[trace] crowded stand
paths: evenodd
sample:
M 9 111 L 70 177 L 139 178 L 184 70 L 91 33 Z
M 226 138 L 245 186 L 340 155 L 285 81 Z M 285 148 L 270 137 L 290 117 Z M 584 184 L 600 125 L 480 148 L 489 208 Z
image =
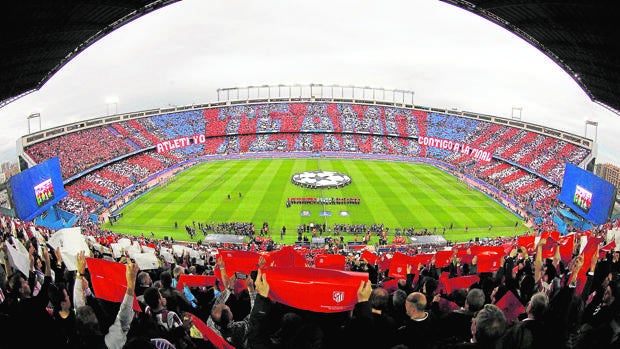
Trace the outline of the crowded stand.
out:
M 453 156 L 452 152 L 433 147 L 402 147 L 395 143 L 413 143 L 418 135 L 430 136 L 455 141 L 465 141 L 490 151 L 501 159 L 507 159 L 525 168 L 546 176 L 557 183 L 563 171 L 561 159 L 566 159 L 572 163 L 580 163 L 588 156 L 587 150 L 554 138 L 514 128 L 451 115 L 382 107 L 341 104 L 270 104 L 227 107 L 209 110 L 164 114 L 113 124 L 109 127 L 84 130 L 46 140 L 28 147 L 26 151 L 36 163 L 58 154 L 63 162 L 63 174 L 66 178 L 139 148 L 145 149 L 163 140 L 202 134 L 208 137 L 209 142 L 171 150 L 181 160 L 208 154 L 218 154 L 253 151 L 259 152 L 282 148 L 282 144 L 265 145 L 279 134 L 284 133 L 295 142 L 286 142 L 287 151 L 294 143 L 294 149 L 300 151 L 312 151 L 336 149 L 369 153 L 385 153 L 410 156 L 425 156 L 441 159 Z M 91 142 L 95 133 L 104 135 L 102 142 L 84 147 L 85 141 Z M 248 134 L 252 139 L 239 138 L 235 141 L 218 137 Z M 338 145 L 333 137 L 349 135 L 360 136 L 356 139 L 343 139 Z M 307 132 L 314 131 L 328 132 L 315 139 L 309 139 Z M 366 134 L 381 137 L 369 139 Z M 398 135 L 396 140 L 386 135 Z M 270 132 L 258 136 L 256 132 Z
M 368 103 L 319 103 L 233 103 L 201 110 L 169 108 L 164 114 L 135 114 L 137 118 L 84 129 L 34 141 L 23 149 L 35 164 L 58 155 L 68 196 L 56 206 L 79 217 L 73 229 L 51 229 L 0 214 L 0 325 L 6 335 L 0 347 L 14 347 L 9 341 L 17 340 L 28 348 L 156 348 L 161 349 L 238 348 L 242 349 L 331 348 L 441 349 L 456 348 L 522 349 L 531 348 L 620 349 L 620 223 L 617 219 L 585 230 L 568 226 L 565 236 L 559 233 L 556 210 L 563 207 L 557 198 L 566 162 L 583 167 L 592 151 L 540 128 L 517 126 L 506 120 L 473 117 L 465 113 L 391 107 Z M 443 239 L 447 228 L 388 227 L 383 224 L 298 224 L 296 244 L 282 245 L 286 227 L 281 228 L 279 244 L 267 221 L 255 227 L 253 222 L 192 222 L 183 227 L 188 239 L 120 234 L 103 228 L 96 216 L 105 211 L 113 223 L 112 211 L 155 186 L 167 184 L 176 169 L 213 159 L 261 156 L 321 156 L 321 152 L 342 152 L 342 157 L 420 162 L 434 165 L 504 204 L 509 201 L 518 203 L 509 209 L 524 217 L 530 229 L 526 234 L 456 242 Z M 286 204 L 361 204 L 358 197 L 289 197 Z M 451 148 L 456 143 L 490 153 L 488 159 Z M 160 151 L 161 143 L 187 138 L 187 144 Z
M 175 164 L 175 160 L 164 155 L 149 151 L 149 152 L 115 162 L 110 165 L 96 170 L 67 184 L 65 187 L 69 193 L 69 197 L 59 202 L 60 208 L 69 212 L 79 215 L 86 213 L 92 213 L 105 201 L 110 199 L 118 195 L 123 191 L 132 187 L 146 178 Z M 99 199 L 95 198 L 86 193 L 91 193 L 100 197 Z
M 347 104 L 303 103 L 279 103 L 225 107 L 198 112 L 194 111 L 158 115 L 117 123 L 105 128 L 98 127 L 72 133 L 43 141 L 26 148 L 26 152 L 38 163 L 55 154 L 60 155 L 64 177 L 102 164 L 113 173 L 117 162 L 106 163 L 119 155 L 135 150 L 134 146 L 149 146 L 162 140 L 204 134 L 208 137 L 206 142 L 172 150 L 157 155 L 157 160 L 152 156 L 134 155 L 129 157 L 129 165 L 134 167 L 129 178 L 138 181 L 153 173 L 173 166 L 177 163 L 205 155 L 222 155 L 251 152 L 338 151 L 434 158 L 455 166 L 456 170 L 481 179 L 512 196 L 533 187 L 536 198 L 544 198 L 551 192 L 545 189 L 559 182 L 563 173 L 562 158 L 578 164 L 588 156 L 588 150 L 558 139 L 515 128 L 457 116 L 416 110 Z M 493 151 L 494 159 L 490 162 L 498 166 L 489 167 L 472 159 L 469 155 L 419 144 L 414 137 L 418 135 L 468 143 Z M 97 189 L 92 192 L 105 197 L 118 194 L 119 189 L 127 189 L 128 181 L 120 177 L 116 180 L 106 172 L 87 179 Z M 93 147 L 84 147 L 76 140 L 94 138 L 95 133 L 109 136 Z M 93 163 L 91 149 L 96 149 L 99 156 Z M 78 195 L 73 195 L 67 199 L 74 201 Z M 323 131 L 318 134 L 304 131 Z M 63 160 L 70 156 L 71 162 Z M 548 176 L 540 180 L 539 175 Z M 510 164 L 501 159 L 511 160 Z
M 618 348 L 620 316 L 620 253 L 615 244 L 620 235 L 620 221 L 611 221 L 587 231 L 572 231 L 565 235 L 550 231 L 442 245 L 405 245 L 403 236 L 393 237 L 391 245 L 380 244 L 385 225 L 334 225 L 333 232 L 353 231 L 364 235 L 364 245 L 351 247 L 338 238 L 326 237 L 324 245 L 284 246 L 277 243 L 267 234 L 260 236 L 249 222 L 198 224 L 197 228 L 245 235 L 243 243 L 200 244 L 117 234 L 90 223 L 82 226 L 78 235 L 34 225 L 15 218 L 0 216 L 2 264 L 0 279 L 0 322 L 11 338 L 27 338 L 28 346 L 59 348 L 156 348 L 329 348 L 357 347 L 362 348 Z M 325 227 L 319 225 L 298 228 L 303 235 Z
M 398 156 L 416 161 L 421 158 L 438 160 L 445 164 L 444 170 L 485 181 L 491 192 L 501 192 L 516 199 L 523 207 L 544 200 L 558 193 L 557 185 L 563 176 L 565 160 L 580 165 L 590 154 L 590 150 L 553 137 L 517 128 L 454 115 L 399 108 L 341 103 L 268 103 L 252 105 L 242 105 L 155 115 L 78 131 L 39 142 L 25 148 L 25 152 L 37 163 L 56 155 L 60 157 L 64 179 L 81 173 L 80 177 L 66 184 L 70 195 L 59 204 L 74 214 L 92 213 L 103 205 L 104 200 L 116 196 L 154 174 L 163 172 L 181 163 L 214 155 L 223 156 L 233 154 L 309 152 L 333 151 Z M 479 161 L 471 155 L 422 144 L 418 137 L 429 137 L 472 145 L 491 152 L 491 162 Z M 150 148 L 162 141 L 205 134 L 205 141 L 159 153 Z M 89 193 L 103 199 L 93 198 Z
M 49 139 L 44 142 L 37 143 L 27 148 L 26 153 L 37 163 L 41 162 L 53 157 L 58 156 L 62 165 L 62 170 L 63 178 L 67 178 L 86 170 L 94 166 L 129 153 L 134 150 L 120 138 L 109 132 L 106 128 L 100 127 L 96 127 L 90 129 L 77 131 L 66 135 Z
M 94 212 L 108 199 L 115 196 L 151 175 L 165 170 L 179 163 L 205 155 L 224 155 L 241 153 L 337 151 L 433 158 L 454 166 L 454 171 L 486 182 L 491 187 L 517 199 L 523 207 L 557 194 L 557 184 L 564 173 L 562 158 L 580 164 L 588 155 L 588 150 L 558 139 L 502 125 L 450 115 L 394 108 L 372 107 L 346 104 L 293 103 L 289 104 L 269 104 L 226 107 L 198 112 L 186 112 L 157 115 L 114 124 L 110 127 L 89 129 L 50 139 L 30 146 L 25 151 L 40 162 L 55 153 L 58 146 L 67 148 L 57 153 L 61 158 L 64 177 L 80 171 L 88 171 L 92 166 L 104 164 L 102 168 L 66 185 L 70 194 L 59 206 L 77 215 Z M 486 149 L 493 149 L 494 158 L 487 164 L 475 160 L 469 155 L 420 144 L 412 137 L 417 135 L 430 136 L 447 140 L 465 142 Z M 110 161 L 117 155 L 135 150 L 130 144 L 142 146 L 166 139 L 191 136 L 196 134 L 209 136 L 203 144 L 194 144 L 162 153 L 148 151 L 147 155 L 138 153 L 120 161 Z M 97 164 L 93 163 L 89 151 L 72 140 L 93 136 L 95 132 L 109 135 L 108 139 L 98 143 L 94 148 L 101 154 Z M 71 155 L 71 161 L 66 167 L 62 159 Z M 94 194 L 102 199 L 93 199 L 88 193 Z M 304 131 L 323 131 L 318 134 Z M 505 157 L 513 163 L 504 162 Z
M 137 121 L 133 120 L 127 122 L 120 122 L 112 125 L 116 130 L 124 136 L 131 139 L 134 142 L 140 146 L 140 149 L 146 148 L 151 146 L 158 142 L 158 139 L 146 132 Z

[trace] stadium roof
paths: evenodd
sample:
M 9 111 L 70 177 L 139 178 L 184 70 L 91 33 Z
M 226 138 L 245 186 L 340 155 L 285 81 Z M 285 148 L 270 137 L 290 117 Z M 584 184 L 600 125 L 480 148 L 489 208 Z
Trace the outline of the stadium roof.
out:
M 560 66 L 576 81 L 592 100 L 620 114 L 620 32 L 617 27 L 617 17 L 619 6 L 616 0 L 593 1 L 589 0 L 568 0 L 564 1 L 550 0 L 527 1 L 521 0 L 441 0 L 476 14 L 497 24 L 512 32 L 543 52 Z
M 440 0 L 467 10 L 485 18 L 509 30 L 539 49 L 563 68 L 579 84 L 592 100 L 603 105 L 620 115 L 620 38 L 620 31 L 616 30 L 616 0 L 593 1 L 589 0 L 554 1 L 546 0 L 534 1 L 512 0 Z M 135 19 L 179 0 L 72 0 L 44 1 L 24 0 L 11 7 L 5 7 L 3 20 L 0 25 L 0 101 L 0 108 L 21 96 L 37 90 L 71 59 L 102 37 L 121 26 Z
M 3 8 L 3 16 L 0 27 L 0 108 L 18 98 L 39 89 L 60 69 L 69 61 L 92 44 L 112 31 L 141 16 L 180 0 L 69 0 L 47 1 L 23 0 Z

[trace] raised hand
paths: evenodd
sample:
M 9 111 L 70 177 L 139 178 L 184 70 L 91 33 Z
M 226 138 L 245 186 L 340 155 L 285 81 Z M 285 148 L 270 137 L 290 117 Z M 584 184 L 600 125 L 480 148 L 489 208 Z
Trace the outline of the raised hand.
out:
M 363 302 L 368 301 L 372 292 L 372 286 L 370 281 L 366 280 L 366 281 L 362 280 L 359 287 L 357 292 L 357 296 L 358 302 Z
M 139 268 L 137 264 L 130 261 L 128 261 L 126 265 L 126 276 L 127 288 L 126 293 L 132 295 L 133 295 L 135 288 L 136 278 L 139 271 Z
M 266 279 L 266 274 L 261 272 L 259 268 L 255 284 L 255 288 L 258 294 L 259 294 L 264 297 L 268 297 L 269 291 L 269 285 Z

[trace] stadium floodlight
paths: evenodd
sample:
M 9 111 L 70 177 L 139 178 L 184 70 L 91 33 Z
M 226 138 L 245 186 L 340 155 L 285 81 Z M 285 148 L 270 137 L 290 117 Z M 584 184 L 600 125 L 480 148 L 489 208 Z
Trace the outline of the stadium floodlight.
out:
M 593 126 L 595 129 L 595 135 L 594 140 L 596 143 L 597 138 L 598 122 L 596 121 L 589 120 L 585 120 L 585 126 L 584 137 L 588 138 L 587 137 L 587 135 L 588 125 L 589 125 Z
M 107 115 L 111 115 L 110 112 L 111 108 L 110 108 L 113 104 L 114 106 L 114 114 L 117 114 L 118 112 L 117 107 L 118 109 L 118 105 L 119 99 L 117 96 L 109 96 L 105 98 L 105 102 L 107 107 Z
M 40 113 L 36 112 L 38 113 L 33 113 L 27 116 L 28 126 L 28 134 L 31 134 L 31 120 L 36 119 L 38 119 L 39 123 L 38 124 L 38 130 L 36 131 L 40 131 L 41 129 L 41 117 Z
M 512 108 L 511 117 L 513 120 L 517 120 L 521 121 L 522 119 L 522 114 L 523 108 L 521 107 L 515 107 L 513 106 Z

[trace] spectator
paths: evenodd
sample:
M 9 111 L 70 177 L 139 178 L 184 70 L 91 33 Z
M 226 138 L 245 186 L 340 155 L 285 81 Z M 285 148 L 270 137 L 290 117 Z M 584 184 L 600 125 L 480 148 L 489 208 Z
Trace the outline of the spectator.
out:
M 543 349 L 549 347 L 545 340 L 548 334 L 545 330 L 543 321 L 548 305 L 549 300 L 546 294 L 542 292 L 538 292 L 531 297 L 526 309 L 527 317 L 514 325 L 508 330 L 504 338 L 503 349 Z
M 55 283 L 50 289 L 50 302 L 52 305 L 52 318 L 56 324 L 53 328 L 57 328 L 59 330 L 59 334 L 64 341 L 63 346 L 67 346 L 71 335 L 75 332 L 76 316 L 75 311 L 72 305 L 71 299 L 65 287 L 64 283 Z
M 378 287 L 373 290 L 371 286 L 371 282 L 367 281 L 361 285 L 358 291 L 358 301 L 353 311 L 352 318 L 349 323 L 343 336 L 347 341 L 342 343 L 352 347 L 390 348 L 391 344 L 388 339 L 393 337 L 398 326 L 394 319 L 385 311 L 388 306 L 389 294 L 385 289 Z M 380 336 L 373 335 L 369 336 L 360 336 L 361 333 L 380 333 Z
M 113 324 L 107 329 L 100 327 L 100 320 L 91 306 L 85 304 L 84 289 L 87 288 L 87 282 L 84 276 L 86 264 L 84 254 L 82 251 L 77 258 L 77 277 L 74 288 L 74 303 L 76 307 L 76 332 L 70 341 L 69 347 L 74 348 L 96 348 L 119 349 L 123 348 L 127 340 L 127 335 L 134 315 L 132 305 L 134 294 L 136 277 L 139 269 L 134 263 L 130 262 L 126 263 L 126 282 L 127 286 L 124 298 L 121 304 Z
M 477 288 L 473 288 L 468 291 L 463 308 L 449 312 L 440 318 L 440 326 L 442 329 L 441 342 L 448 344 L 454 344 L 462 342 L 467 342 L 471 340 L 471 322 L 477 312 L 482 309 L 485 303 L 485 295 L 481 289 Z
M 405 344 L 409 349 L 418 348 L 432 348 L 437 339 L 437 328 L 433 318 L 425 311 L 427 306 L 426 301 L 426 297 L 423 293 L 417 292 L 413 292 L 407 296 L 405 307 L 408 317 L 405 321 L 405 324 L 398 329 L 395 335 L 395 344 Z
M 250 323 L 250 314 L 238 321 L 234 321 L 234 317 L 230 307 L 225 304 L 232 293 L 233 285 L 234 280 L 230 280 L 226 274 L 225 263 L 221 256 L 217 261 L 217 265 L 221 273 L 224 286 L 224 290 L 220 292 L 213 305 L 207 324 L 210 327 L 223 338 L 237 348 L 245 348 L 249 345 L 247 340 Z M 252 308 L 255 302 L 256 292 L 251 278 L 246 279 Z M 260 257 L 259 265 L 264 265 L 264 258 Z
M 135 292 L 136 293 L 136 297 L 141 306 L 143 310 L 146 306 L 144 298 L 144 293 L 146 289 L 153 286 L 153 281 L 149 273 L 145 271 L 140 271 L 137 276 L 137 284 Z
M 44 270 L 44 277 L 42 283 L 38 284 L 36 295 L 31 285 L 35 284 L 36 272 L 32 271 L 28 279 L 19 270 L 9 278 L 10 297 L 7 301 L 7 310 L 9 317 L 8 323 L 10 327 L 5 329 L 5 333 L 9 333 L 16 338 L 26 341 L 26 345 L 38 348 L 52 346 L 60 346 L 66 342 L 62 335 L 58 323 L 53 320 L 46 308 L 49 302 L 49 291 L 52 286 L 52 282 L 49 252 L 46 247 L 42 249 L 42 262 Z M 30 248 L 28 255 L 30 259 L 30 269 L 35 270 L 35 256 L 34 249 Z
M 473 348 L 496 349 L 501 348 L 501 342 L 506 330 L 506 319 L 504 313 L 497 306 L 490 304 L 486 304 L 477 314 L 473 319 L 471 327 L 472 337 L 471 343 L 466 343 L 460 346 L 463 348 Z
M 184 294 L 184 293 L 173 287 L 173 280 L 175 280 L 168 269 L 160 274 L 160 278 L 162 285 L 160 291 L 163 297 L 166 298 L 166 308 L 182 316 L 184 312 L 193 312 L 193 307 L 187 299 Z
M 144 297 L 147 307 L 142 316 L 146 318 L 145 324 L 151 324 L 150 329 L 155 331 L 151 332 L 150 338 L 163 338 L 169 341 L 179 349 L 183 349 L 194 348 L 195 346 L 189 335 L 185 326 L 183 322 L 177 313 L 166 308 L 166 298 L 164 298 L 156 287 L 149 287 L 144 292 Z

